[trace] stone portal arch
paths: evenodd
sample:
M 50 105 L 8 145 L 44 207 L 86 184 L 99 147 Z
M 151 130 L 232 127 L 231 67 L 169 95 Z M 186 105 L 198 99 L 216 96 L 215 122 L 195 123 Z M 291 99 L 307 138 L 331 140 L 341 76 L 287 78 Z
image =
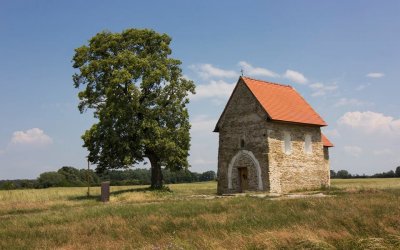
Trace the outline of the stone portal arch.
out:
M 240 150 L 231 160 L 228 167 L 228 189 L 232 189 L 232 171 L 235 164 L 238 159 L 242 156 L 248 157 L 253 163 L 255 167 L 257 176 L 258 186 L 258 190 L 263 190 L 263 186 L 261 174 L 261 168 L 259 163 L 252 152 L 247 150 Z

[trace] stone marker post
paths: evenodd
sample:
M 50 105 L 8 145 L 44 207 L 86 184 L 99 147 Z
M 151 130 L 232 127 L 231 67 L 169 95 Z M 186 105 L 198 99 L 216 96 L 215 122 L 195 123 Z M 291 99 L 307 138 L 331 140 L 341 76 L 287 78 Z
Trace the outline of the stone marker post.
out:
M 107 202 L 109 201 L 110 191 L 110 182 L 108 181 L 106 182 L 102 182 L 101 185 L 101 201 L 103 202 Z

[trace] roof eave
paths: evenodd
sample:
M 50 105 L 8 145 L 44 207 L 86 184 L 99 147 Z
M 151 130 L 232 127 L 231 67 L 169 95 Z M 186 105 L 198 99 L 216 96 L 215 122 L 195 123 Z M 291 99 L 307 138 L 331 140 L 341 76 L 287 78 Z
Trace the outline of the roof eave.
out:
M 287 123 L 299 125 L 309 125 L 311 126 L 324 127 L 329 125 L 325 123 L 321 124 L 317 124 L 309 123 L 299 122 L 283 120 L 275 119 L 271 118 L 271 120 L 269 121 L 276 122 Z

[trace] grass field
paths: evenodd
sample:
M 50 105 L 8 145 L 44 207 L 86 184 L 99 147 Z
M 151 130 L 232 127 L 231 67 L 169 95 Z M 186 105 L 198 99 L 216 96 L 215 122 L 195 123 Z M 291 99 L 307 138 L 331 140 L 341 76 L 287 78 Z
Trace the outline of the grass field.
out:
M 260 198 L 248 196 L 215 198 L 216 182 L 170 185 L 172 192 L 160 192 L 148 191 L 145 186 L 112 187 L 111 202 L 104 204 L 98 201 L 99 188 L 91 188 L 92 197 L 86 198 L 86 188 L 58 188 L 31 190 L 0 191 L 0 249 L 130 249 L 134 248 L 155 249 L 343 249 L 400 249 L 400 179 L 332 180 L 332 189 L 324 191 L 329 197 L 292 199 Z

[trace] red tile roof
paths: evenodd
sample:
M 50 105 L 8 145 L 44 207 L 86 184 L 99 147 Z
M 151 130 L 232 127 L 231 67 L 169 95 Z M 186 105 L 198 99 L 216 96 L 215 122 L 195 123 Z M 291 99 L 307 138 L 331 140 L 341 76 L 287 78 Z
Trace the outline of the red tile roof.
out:
M 324 147 L 334 147 L 334 146 L 329 140 L 322 132 L 321 134 L 321 140 L 323 144 Z
M 272 120 L 297 123 L 308 124 L 320 126 L 327 126 L 327 124 L 305 100 L 294 88 L 288 85 L 283 85 L 254 79 L 247 77 L 240 77 L 256 98 Z

